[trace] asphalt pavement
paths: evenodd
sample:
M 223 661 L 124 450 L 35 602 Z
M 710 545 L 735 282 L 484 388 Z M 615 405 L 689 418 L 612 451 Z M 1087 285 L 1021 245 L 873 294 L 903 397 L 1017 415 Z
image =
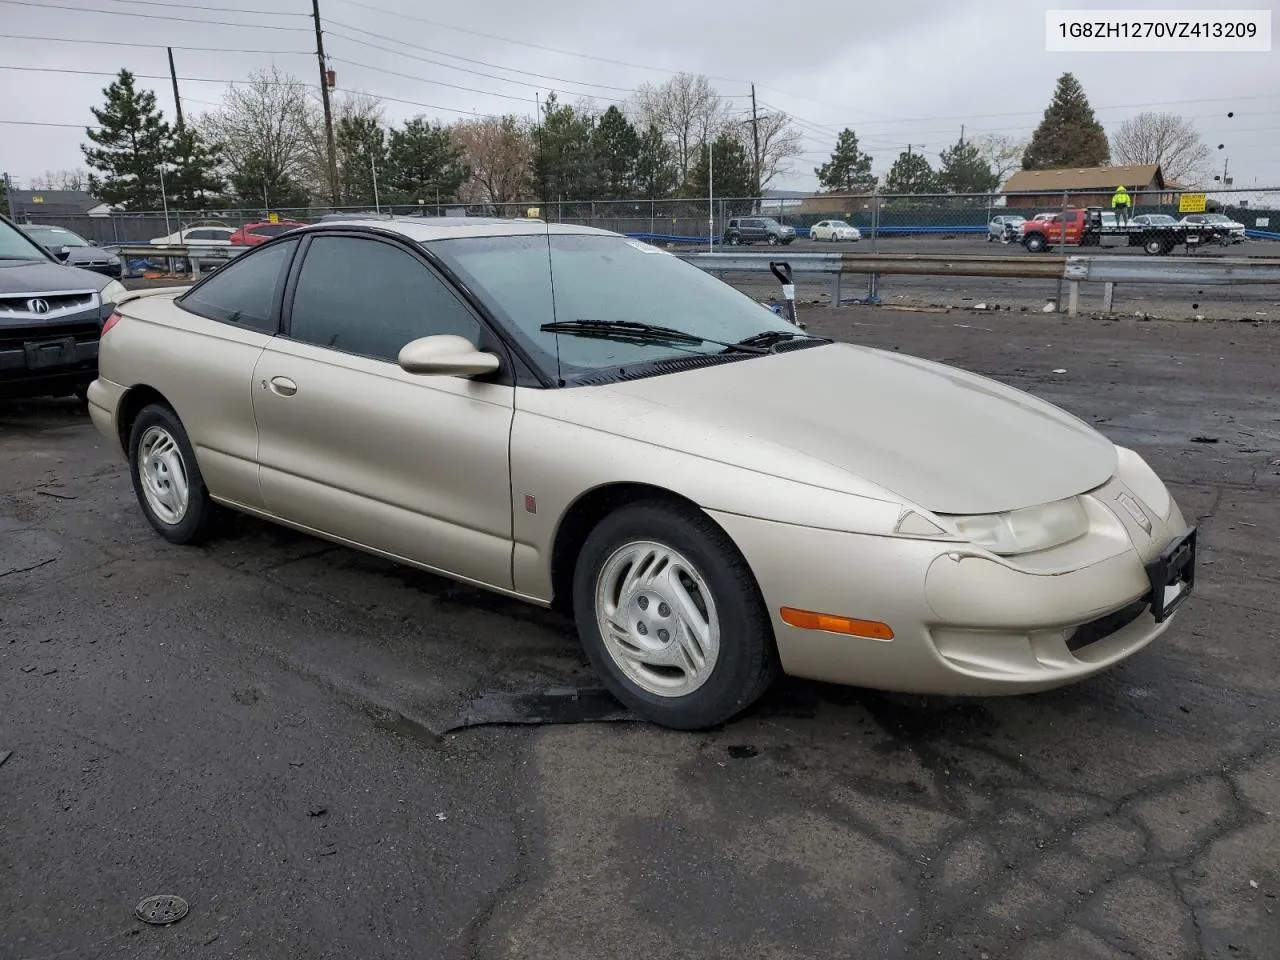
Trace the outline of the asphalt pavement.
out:
M 1280 938 L 1280 749 L 1277 745 L 1280 525 L 1280 327 L 1273 324 L 1110 321 L 1013 312 L 914 313 L 853 307 L 804 311 L 811 330 L 972 368 L 1060 404 L 1151 459 L 1203 536 L 1196 594 L 1166 636 L 1114 671 L 1074 687 L 1031 697 L 965 700 L 906 697 L 787 681 L 747 716 L 709 733 L 677 734 L 634 722 L 595 691 L 595 681 L 564 619 L 245 518 L 205 548 L 171 547 L 152 535 L 136 506 L 119 449 L 97 436 L 72 400 L 0 404 L 0 758 L 0 919 L 0 959 L 231 958 L 806 958 L 1274 958 Z M 138 922 L 133 907 L 155 893 L 185 898 L 190 913 L 169 927 Z

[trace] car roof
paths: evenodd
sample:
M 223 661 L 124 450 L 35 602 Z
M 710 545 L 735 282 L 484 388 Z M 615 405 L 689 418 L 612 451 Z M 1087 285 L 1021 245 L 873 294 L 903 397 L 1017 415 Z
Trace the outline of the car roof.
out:
M 550 223 L 541 220 L 464 217 L 369 217 L 369 218 L 334 220 L 304 226 L 296 229 L 296 233 L 335 230 L 354 227 L 371 228 L 398 233 L 416 242 L 420 242 L 456 238 L 543 235 L 547 233 L 561 235 L 596 235 L 621 236 L 614 232 L 576 224 Z

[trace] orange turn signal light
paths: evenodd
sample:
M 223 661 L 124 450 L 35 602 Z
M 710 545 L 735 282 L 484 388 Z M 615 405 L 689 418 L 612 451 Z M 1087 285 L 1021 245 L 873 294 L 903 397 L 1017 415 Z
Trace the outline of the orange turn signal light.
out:
M 789 625 L 803 629 L 820 630 L 882 641 L 890 641 L 895 637 L 890 625 L 881 622 L 852 618 L 785 607 L 780 610 L 781 619 Z

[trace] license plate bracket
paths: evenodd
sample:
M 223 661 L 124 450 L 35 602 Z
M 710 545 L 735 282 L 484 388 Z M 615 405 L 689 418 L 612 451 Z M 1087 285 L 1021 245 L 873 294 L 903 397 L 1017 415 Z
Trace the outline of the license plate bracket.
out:
M 1151 586 L 1151 609 L 1157 624 L 1169 618 L 1193 591 L 1195 577 L 1197 529 L 1193 527 L 1190 531 L 1167 547 L 1156 560 L 1147 565 L 1146 569 Z
M 73 337 L 58 338 L 24 343 L 24 350 L 27 368 L 34 370 L 57 366 L 69 365 L 75 363 L 77 358 L 76 342 Z

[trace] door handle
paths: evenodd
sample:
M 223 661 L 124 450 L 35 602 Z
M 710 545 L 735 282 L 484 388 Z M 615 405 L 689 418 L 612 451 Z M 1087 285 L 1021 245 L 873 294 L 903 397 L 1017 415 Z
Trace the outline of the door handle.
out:
M 277 376 L 272 378 L 269 382 L 265 380 L 262 381 L 262 386 L 269 389 L 274 393 L 283 397 L 290 397 L 296 394 L 298 390 L 297 384 L 289 378 Z

